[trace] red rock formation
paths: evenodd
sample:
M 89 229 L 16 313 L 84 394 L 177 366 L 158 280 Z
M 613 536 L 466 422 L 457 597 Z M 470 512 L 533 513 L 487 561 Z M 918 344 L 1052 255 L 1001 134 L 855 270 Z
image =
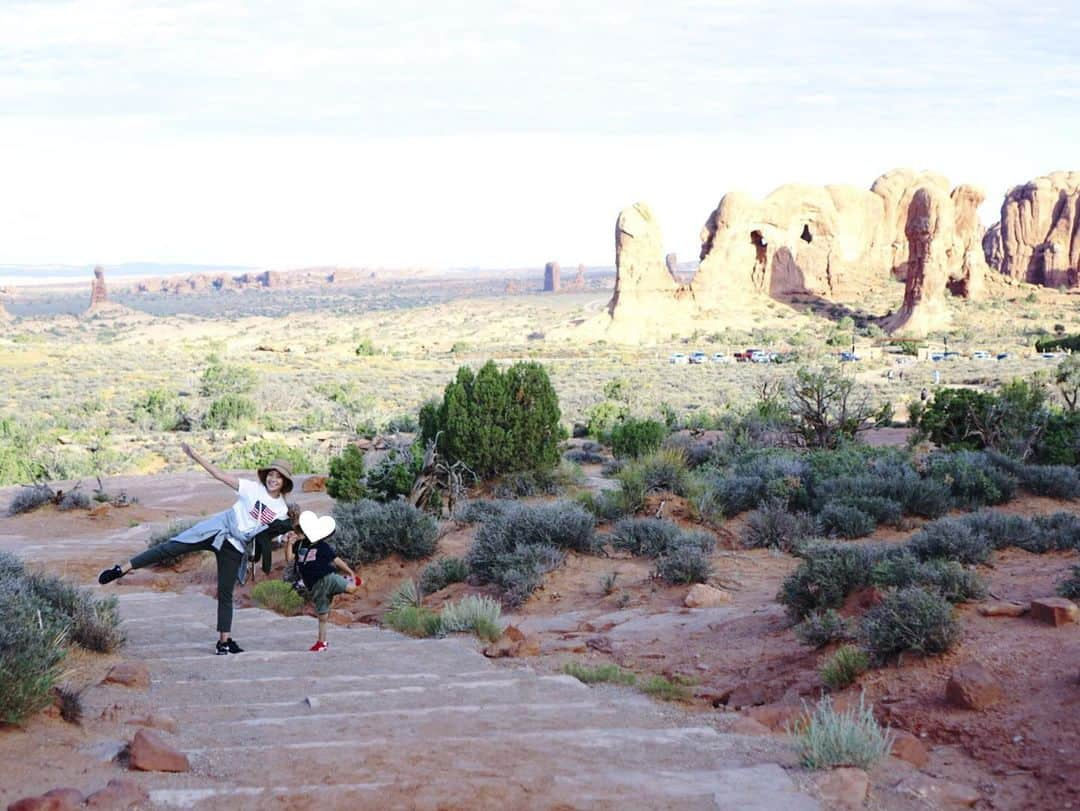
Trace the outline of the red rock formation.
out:
M 938 189 L 929 187 L 917 190 L 910 203 L 905 231 L 909 247 L 904 301 L 899 311 L 888 320 L 885 327 L 888 331 L 913 336 L 924 336 L 931 330 L 946 326 L 948 322 L 948 311 L 945 305 L 945 291 L 949 275 L 950 251 L 955 243 L 956 224 L 951 200 Z
M 1080 277 L 1080 172 L 1055 172 L 1015 187 L 1008 192 L 1002 205 L 1000 226 L 1001 252 L 998 267 L 1003 274 L 1017 280 L 1054 287 L 1076 286 Z M 991 263 L 997 258 L 992 249 L 986 256 Z
M 544 279 L 544 284 L 543 288 L 544 292 L 559 292 L 561 288 L 561 269 L 559 263 L 555 261 L 551 261 L 545 264 Z
M 92 283 L 91 294 L 89 309 L 92 310 L 99 308 L 103 305 L 108 303 L 108 299 L 103 267 L 96 266 L 93 271 L 94 279 Z

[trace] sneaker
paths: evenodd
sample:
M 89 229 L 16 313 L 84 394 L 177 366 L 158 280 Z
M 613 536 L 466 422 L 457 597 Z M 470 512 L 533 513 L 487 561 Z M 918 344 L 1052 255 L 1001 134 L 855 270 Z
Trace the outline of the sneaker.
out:
M 223 644 L 229 654 L 237 654 L 245 652 L 235 641 L 235 640 L 231 638 L 222 643 L 218 644 Z
M 120 565 L 115 565 L 114 567 L 104 570 L 99 574 L 98 579 L 99 584 L 103 585 L 107 584 L 124 576 L 124 572 L 122 570 Z
M 327 650 L 329 646 L 327 642 L 321 641 L 317 641 L 308 651 L 315 652 L 321 652 Z
M 229 652 L 228 643 L 221 641 L 216 642 L 216 647 L 215 651 L 216 655 L 227 655 Z
M 354 577 L 355 587 L 359 587 L 363 585 L 363 581 L 361 577 L 358 575 Z

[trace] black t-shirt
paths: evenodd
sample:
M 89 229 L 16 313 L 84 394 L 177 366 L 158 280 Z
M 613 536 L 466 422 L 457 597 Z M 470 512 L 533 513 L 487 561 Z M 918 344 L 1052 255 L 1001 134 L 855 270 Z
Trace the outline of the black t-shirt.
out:
M 304 585 L 309 589 L 313 588 L 316 582 L 336 570 L 330 563 L 338 556 L 334 548 L 324 541 L 311 544 L 307 539 L 296 542 L 293 549 Z

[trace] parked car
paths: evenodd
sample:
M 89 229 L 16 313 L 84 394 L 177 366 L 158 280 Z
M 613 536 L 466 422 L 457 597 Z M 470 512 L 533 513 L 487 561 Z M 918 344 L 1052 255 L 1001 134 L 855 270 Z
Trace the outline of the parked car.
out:
M 754 355 L 759 353 L 763 350 L 750 348 L 742 352 L 734 353 L 734 359 L 738 362 L 747 362 L 751 361 Z
M 670 356 L 670 363 L 677 365 L 684 365 L 688 363 L 688 359 L 686 355 L 682 353 L 675 353 Z
M 702 364 L 706 363 L 707 359 L 707 355 L 703 352 L 697 351 L 699 352 L 693 352 L 690 356 L 688 361 L 692 364 Z
M 860 361 L 860 357 L 854 353 L 850 351 L 843 351 L 839 353 L 839 358 L 841 362 L 855 362 Z
M 980 350 L 972 353 L 972 360 L 988 360 L 992 359 L 992 355 L 986 351 Z
M 935 352 L 930 354 L 930 360 L 933 362 L 938 362 L 944 360 L 944 353 L 940 352 Z
M 712 362 L 717 363 L 730 363 L 734 362 L 732 357 L 722 352 L 717 352 L 712 355 Z
M 961 353 L 954 351 L 947 351 L 942 354 L 942 359 L 948 361 L 953 361 L 960 360 L 962 357 Z
M 750 358 L 751 362 L 758 363 L 769 363 L 774 361 L 777 354 L 761 350 L 751 352 Z
M 1000 361 L 1012 358 L 1012 354 L 1007 352 L 1002 352 L 1004 353 L 1000 353 L 996 356 L 996 360 Z

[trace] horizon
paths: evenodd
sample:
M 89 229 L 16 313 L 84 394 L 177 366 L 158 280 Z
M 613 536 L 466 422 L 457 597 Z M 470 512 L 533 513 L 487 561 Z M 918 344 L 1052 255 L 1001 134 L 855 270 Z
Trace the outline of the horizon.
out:
M 619 211 L 640 200 L 650 204 L 662 227 L 665 248 L 684 262 L 697 259 L 699 230 L 724 193 L 741 189 L 760 199 L 786 182 L 868 187 L 881 173 L 898 166 L 929 170 L 985 189 L 982 224 L 993 224 L 1007 189 L 1055 170 L 1080 169 L 1070 132 L 1079 122 L 1080 76 L 1070 46 L 1080 32 L 1080 10 L 1059 1 L 1018 13 L 1007 3 L 766 2 L 758 4 L 681 2 L 661 10 L 643 2 L 597 3 L 582 13 L 569 4 L 476 2 L 466 9 L 322 4 L 322 12 L 299 19 L 280 1 L 245 8 L 172 0 L 148 8 L 132 0 L 18 3 L 0 8 L 0 155 L 6 181 L 0 216 L 7 225 L 0 265 L 117 265 L 140 262 L 281 269 L 317 266 L 487 269 L 614 264 L 613 230 Z

